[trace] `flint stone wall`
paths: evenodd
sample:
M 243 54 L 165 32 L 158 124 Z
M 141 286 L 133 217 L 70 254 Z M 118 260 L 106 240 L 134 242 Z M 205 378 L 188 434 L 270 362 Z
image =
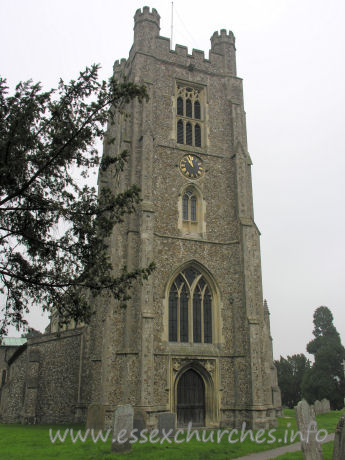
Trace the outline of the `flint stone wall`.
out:
M 22 352 L 18 357 L 10 366 L 10 371 L 8 372 L 7 381 L 1 390 L 0 415 L 0 421 L 3 423 L 21 423 L 21 417 L 24 403 L 25 385 L 25 380 L 27 364 L 27 350 L 25 345 Z
M 25 351 L 10 363 L 7 382 L 1 390 L 0 420 L 6 423 L 70 423 L 75 421 L 75 416 L 78 399 L 80 360 L 80 331 L 68 331 L 57 334 L 49 334 L 29 339 Z

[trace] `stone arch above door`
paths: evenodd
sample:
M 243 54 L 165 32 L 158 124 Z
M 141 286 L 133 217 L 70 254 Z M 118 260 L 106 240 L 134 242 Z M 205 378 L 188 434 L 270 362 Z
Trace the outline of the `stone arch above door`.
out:
M 180 407 L 179 402 L 179 383 L 183 377 L 187 372 L 192 371 L 198 375 L 202 382 L 204 390 L 204 426 L 217 426 L 218 422 L 218 409 L 219 405 L 217 391 L 218 384 L 217 369 L 217 364 L 216 359 L 197 359 L 195 360 L 183 358 L 173 358 L 172 361 L 172 411 L 178 414 Z M 197 422 L 195 426 L 201 426 Z

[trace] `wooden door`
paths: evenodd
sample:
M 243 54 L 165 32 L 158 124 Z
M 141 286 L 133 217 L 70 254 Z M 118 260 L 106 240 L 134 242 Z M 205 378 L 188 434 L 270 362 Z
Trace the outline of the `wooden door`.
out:
M 205 426 L 205 393 L 204 382 L 198 373 L 191 369 L 183 374 L 178 382 L 177 395 L 177 417 L 179 426 L 187 426 L 190 421 L 193 426 Z

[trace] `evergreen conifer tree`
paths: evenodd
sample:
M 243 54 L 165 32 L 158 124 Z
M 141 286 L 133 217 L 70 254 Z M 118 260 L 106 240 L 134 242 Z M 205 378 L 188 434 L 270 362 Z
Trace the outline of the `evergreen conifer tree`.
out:
M 342 365 L 345 355 L 345 350 L 342 345 L 340 337 L 333 323 L 333 315 L 328 307 L 322 306 L 315 310 L 314 315 L 314 327 L 313 334 L 315 338 L 307 344 L 307 351 L 314 356 L 314 363 L 310 370 L 305 373 L 302 383 L 302 395 L 310 403 L 325 398 L 329 400 L 332 409 L 340 409 L 344 407 L 345 387 L 344 371 Z

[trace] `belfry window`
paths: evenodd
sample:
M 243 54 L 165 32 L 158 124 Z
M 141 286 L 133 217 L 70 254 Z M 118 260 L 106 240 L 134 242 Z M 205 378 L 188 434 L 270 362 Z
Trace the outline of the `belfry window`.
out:
M 190 122 L 189 122 L 187 122 L 186 127 L 186 144 L 189 145 L 193 145 L 192 125 Z
M 169 342 L 176 342 L 212 343 L 212 298 L 211 291 L 207 282 L 204 277 L 198 270 L 193 267 L 189 267 L 181 272 L 174 280 L 171 286 L 169 294 Z
M 195 101 L 194 106 L 194 118 L 199 119 L 201 119 L 200 102 L 197 99 L 197 101 Z
M 202 147 L 202 129 L 203 125 L 202 110 L 203 91 L 199 89 L 177 84 L 177 101 L 176 105 L 177 121 L 177 142 L 180 144 L 184 144 L 198 147 Z M 193 120 L 199 120 L 198 124 Z
M 183 99 L 180 97 L 178 97 L 177 102 L 177 114 L 179 115 L 183 115 Z
M 180 120 L 177 123 L 177 142 L 181 144 L 185 143 L 184 142 L 184 129 L 183 122 L 184 121 Z
M 194 127 L 195 133 L 195 146 L 200 147 L 201 147 L 201 131 L 200 126 L 199 124 L 195 124 L 195 129 Z

